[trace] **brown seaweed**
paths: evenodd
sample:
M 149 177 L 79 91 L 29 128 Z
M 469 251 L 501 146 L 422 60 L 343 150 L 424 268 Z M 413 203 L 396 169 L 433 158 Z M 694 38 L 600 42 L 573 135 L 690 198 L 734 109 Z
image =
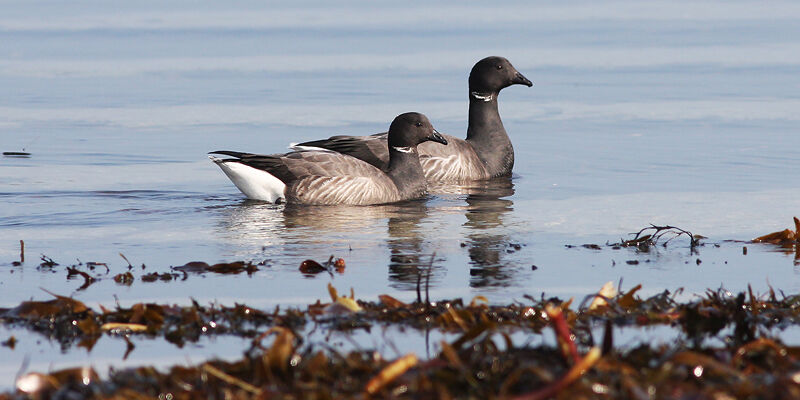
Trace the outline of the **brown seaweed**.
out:
M 317 262 L 317 261 L 310 259 L 305 260 L 300 264 L 299 269 L 300 272 L 307 276 L 312 276 L 323 272 L 327 272 L 332 276 L 334 271 L 340 274 L 344 273 L 346 265 L 344 259 L 338 258 L 334 260 L 334 256 L 331 255 L 324 265 Z
M 753 243 L 766 243 L 779 246 L 783 252 L 790 255 L 794 254 L 794 265 L 800 265 L 800 246 L 797 245 L 800 241 L 800 219 L 795 217 L 793 218 L 795 229 L 794 231 L 787 229 L 758 237 L 752 240 Z M 743 251 L 746 255 L 746 246 Z
M 172 270 L 188 273 L 202 274 L 207 272 L 221 274 L 238 274 L 244 272 L 250 275 L 259 270 L 257 266 L 249 262 L 239 261 L 228 263 L 220 263 L 212 265 L 199 261 L 194 261 L 181 266 L 172 267 Z
M 128 335 L 163 337 L 177 345 L 208 335 L 237 335 L 254 338 L 254 346 L 233 362 L 211 361 L 195 366 L 177 366 L 163 372 L 145 367 L 110 372 L 108 379 L 88 378 L 88 385 L 74 378 L 81 371 L 74 369 L 50 373 L 32 372 L 23 376 L 21 391 L 39 385 L 34 393 L 68 397 L 156 397 L 168 393 L 177 398 L 253 398 L 274 396 L 300 398 L 405 397 L 428 398 L 516 398 L 520 399 L 565 398 L 754 398 L 769 392 L 776 398 L 793 398 L 800 395 L 800 348 L 787 346 L 767 332 L 800 324 L 800 296 L 779 296 L 772 291 L 758 296 L 750 290 L 735 295 L 723 290 L 710 290 L 697 300 L 679 303 L 668 290 L 646 299 L 638 296 L 640 285 L 610 297 L 603 295 L 605 305 L 592 307 L 557 300 L 526 297 L 526 302 L 492 306 L 479 297 L 468 303 L 458 299 L 406 304 L 383 294 L 378 302 L 362 301 L 330 291 L 332 300 L 345 298 L 357 303 L 360 311 L 329 318 L 322 310 L 329 306 L 319 302 L 304 309 L 264 311 L 245 306 L 174 306 L 142 303 L 126 308 L 92 310 L 77 300 L 57 295 L 53 300 L 24 302 L 12 309 L 0 309 L 0 322 L 59 337 L 72 336 L 66 343 L 83 343 L 107 334 L 129 343 Z M 371 350 L 355 350 L 344 354 L 305 339 L 298 333 L 309 322 L 321 329 L 345 331 L 377 325 L 389 325 L 457 333 L 456 339 L 441 343 L 439 353 L 426 361 L 408 353 L 389 360 Z M 633 348 L 615 347 L 611 327 L 639 327 L 665 325 L 683 332 L 680 339 L 662 345 L 641 344 Z M 515 345 L 508 335 L 516 331 L 541 336 L 545 327 L 552 327 L 560 345 Z M 606 327 L 603 339 L 595 341 L 591 327 Z M 722 345 L 709 346 L 705 338 L 720 337 Z M 585 304 L 598 296 L 590 295 Z

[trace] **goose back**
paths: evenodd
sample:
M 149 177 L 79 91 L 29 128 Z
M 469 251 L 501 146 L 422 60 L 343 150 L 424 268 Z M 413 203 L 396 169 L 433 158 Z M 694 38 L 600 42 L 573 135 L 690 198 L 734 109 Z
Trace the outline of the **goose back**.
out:
M 341 135 L 333 136 L 327 139 L 311 141 L 290 146 L 295 150 L 316 148 L 329 150 L 349 155 L 364 161 L 382 170 L 386 170 L 389 162 L 389 154 L 387 144 L 388 136 L 388 132 L 384 132 L 366 136 L 357 136 Z

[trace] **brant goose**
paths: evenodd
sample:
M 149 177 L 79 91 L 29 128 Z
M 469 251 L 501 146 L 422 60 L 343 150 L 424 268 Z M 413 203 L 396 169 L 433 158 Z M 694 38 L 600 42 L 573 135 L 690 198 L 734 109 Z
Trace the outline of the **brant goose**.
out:
M 209 153 L 226 155 L 234 158 L 224 159 L 209 156 L 248 198 L 276 202 L 284 199 L 290 203 L 326 205 L 340 204 L 361 205 L 389 203 L 421 197 L 426 193 L 426 182 L 419 159 L 417 145 L 430 140 L 447 145 L 447 140 L 435 130 L 425 115 L 411 112 L 397 116 L 391 124 L 388 133 L 388 165 L 383 171 L 363 161 L 345 154 L 322 149 L 297 151 L 284 154 L 262 155 L 229 151 L 216 151 Z
M 516 70 L 507 59 L 500 57 L 487 57 L 477 62 L 470 72 L 469 81 L 469 120 L 466 140 L 447 135 L 443 135 L 449 144 L 445 147 L 430 142 L 419 146 L 419 158 L 427 180 L 431 182 L 451 181 L 456 182 L 479 180 L 511 175 L 514 162 L 514 153 L 512 145 L 500 118 L 497 99 L 500 90 L 515 84 L 522 84 L 531 87 L 533 83 Z M 381 133 L 369 136 L 334 136 L 326 139 L 291 145 L 293 149 L 322 148 L 350 155 L 365 161 L 381 169 L 386 169 L 389 164 L 389 155 L 386 144 L 387 133 Z

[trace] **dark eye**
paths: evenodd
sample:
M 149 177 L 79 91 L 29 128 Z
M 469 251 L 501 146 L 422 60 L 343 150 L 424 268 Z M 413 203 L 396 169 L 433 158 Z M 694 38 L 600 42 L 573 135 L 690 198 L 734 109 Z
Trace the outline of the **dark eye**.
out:
M 500 70 L 504 67 L 501 65 L 497 65 L 496 69 L 497 68 L 499 70 Z
M 422 123 L 421 122 L 417 122 L 414 124 L 418 127 L 422 127 Z

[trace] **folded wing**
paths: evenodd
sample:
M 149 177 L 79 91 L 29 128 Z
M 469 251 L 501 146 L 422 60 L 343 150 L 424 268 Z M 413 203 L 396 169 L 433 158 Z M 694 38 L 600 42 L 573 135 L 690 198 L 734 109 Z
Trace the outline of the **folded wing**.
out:
M 432 182 L 451 181 L 466 181 L 490 178 L 485 167 L 471 145 L 463 139 L 461 139 L 447 134 L 443 135 L 448 142 L 447 146 L 431 142 L 422 143 L 418 147 L 421 163 L 427 180 Z M 301 143 L 297 146 L 320 148 L 352 156 L 383 170 L 388 166 L 388 149 L 386 132 L 369 136 L 333 136 L 327 139 L 313 141 Z
M 387 175 L 377 168 L 363 161 L 347 155 L 332 151 L 313 150 L 293 152 L 287 154 L 267 155 L 222 151 L 214 153 L 237 157 L 225 162 L 234 162 L 267 172 L 286 184 L 285 195 L 287 200 L 308 204 L 344 204 L 359 205 L 394 202 L 400 200 L 400 194 L 395 184 Z
M 389 162 L 389 157 L 387 143 L 388 133 L 384 132 L 368 136 L 349 136 L 343 135 L 337 136 L 333 136 L 327 139 L 306 142 L 293 146 L 296 148 L 307 148 L 314 147 L 333 151 L 349 155 L 364 161 L 380 169 L 385 170 Z

